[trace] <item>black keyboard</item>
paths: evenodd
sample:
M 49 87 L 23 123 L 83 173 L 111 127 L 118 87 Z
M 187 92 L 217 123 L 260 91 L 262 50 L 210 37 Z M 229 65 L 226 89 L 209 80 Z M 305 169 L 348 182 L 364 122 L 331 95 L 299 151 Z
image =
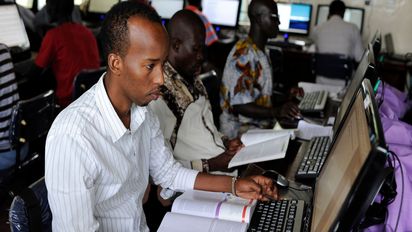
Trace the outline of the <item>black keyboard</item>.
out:
M 281 200 L 277 201 L 271 201 L 265 202 L 259 201 L 257 204 L 250 223 L 248 230 L 250 232 L 264 232 L 268 231 L 273 232 L 300 232 L 304 216 L 304 209 L 305 203 L 301 200 Z
M 319 137 L 314 137 L 310 140 L 309 145 L 309 149 L 305 153 L 303 158 L 300 163 L 299 167 L 295 176 L 298 179 L 303 179 L 316 178 L 318 175 L 325 161 L 328 154 L 330 143 L 329 136 L 323 136 Z
M 305 94 L 303 98 L 299 104 L 299 108 L 303 113 L 306 112 L 314 112 L 323 111 L 325 107 L 328 95 L 327 91 L 321 90 L 323 91 L 318 91 L 306 93 Z

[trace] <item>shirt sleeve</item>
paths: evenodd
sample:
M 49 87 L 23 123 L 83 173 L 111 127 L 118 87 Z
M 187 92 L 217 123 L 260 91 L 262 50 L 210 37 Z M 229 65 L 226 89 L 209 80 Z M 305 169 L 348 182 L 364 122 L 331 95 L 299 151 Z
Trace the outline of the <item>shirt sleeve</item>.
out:
M 226 70 L 225 68 L 224 76 L 225 76 L 224 80 L 225 84 L 229 90 L 230 94 L 230 105 L 248 104 L 249 103 L 254 102 L 258 94 L 256 93 L 260 91 L 254 88 L 254 80 L 257 80 L 262 73 L 261 66 L 259 62 L 255 60 L 253 55 L 250 50 L 245 54 L 239 55 L 236 59 L 234 56 Z
M 37 56 L 36 55 L 35 63 L 38 67 L 45 68 L 50 65 L 51 62 L 54 58 L 55 52 L 53 38 L 53 34 L 49 31 L 46 35 L 43 40 Z
M 100 225 L 93 215 L 95 200 L 95 192 L 94 181 L 96 177 L 96 165 L 89 158 L 93 151 L 90 147 L 80 135 L 72 135 L 60 133 L 48 135 L 46 144 L 45 167 L 45 179 L 48 192 L 48 198 L 53 217 L 52 225 L 54 231 L 97 231 Z
M 155 184 L 160 185 L 164 188 L 169 188 L 176 191 L 184 191 L 188 189 L 193 189 L 195 181 L 198 171 L 192 170 L 184 167 L 178 162 L 174 158 L 170 149 L 165 145 L 164 138 L 162 132 L 159 127 L 159 123 L 158 119 L 153 112 L 149 110 L 150 127 L 152 128 L 151 141 L 151 148 L 149 170 L 150 168 L 150 174 Z

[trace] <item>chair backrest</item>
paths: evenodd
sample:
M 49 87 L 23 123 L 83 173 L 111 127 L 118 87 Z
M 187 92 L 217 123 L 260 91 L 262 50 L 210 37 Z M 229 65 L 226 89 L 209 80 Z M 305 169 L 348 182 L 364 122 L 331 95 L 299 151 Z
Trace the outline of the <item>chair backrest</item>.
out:
M 52 214 L 49 205 L 47 197 L 47 191 L 45 183 L 44 177 L 43 177 L 37 181 L 24 190 L 18 195 L 14 197 L 10 207 L 9 216 L 10 228 L 12 232 L 37 231 L 41 231 L 45 232 L 52 231 Z
M 30 99 L 19 101 L 12 111 L 12 116 L 10 130 L 10 141 L 13 147 L 16 151 L 16 165 L 20 165 L 21 161 L 20 158 L 21 156 L 20 151 L 23 146 L 29 142 L 31 149 L 29 150 L 43 153 L 44 149 L 45 141 L 46 136 L 50 128 L 55 116 L 55 100 L 54 91 L 50 90 L 46 92 Z M 33 149 L 37 149 L 37 151 Z
M 323 54 L 317 53 L 314 57 L 314 71 L 317 76 L 323 76 L 328 78 L 337 79 L 348 80 L 351 78 L 354 67 L 353 60 L 344 55 L 338 54 Z
M 97 69 L 85 69 L 79 72 L 76 76 L 74 80 L 73 97 L 73 101 L 77 99 L 79 97 L 98 81 L 102 74 L 106 71 L 106 67 L 101 67 Z

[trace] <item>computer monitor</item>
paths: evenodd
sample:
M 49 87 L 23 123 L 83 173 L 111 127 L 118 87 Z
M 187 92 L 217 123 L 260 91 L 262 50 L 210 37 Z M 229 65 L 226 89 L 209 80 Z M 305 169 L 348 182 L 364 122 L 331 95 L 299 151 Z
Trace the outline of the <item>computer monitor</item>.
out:
M 346 8 L 344 16 L 344 21 L 352 23 L 356 25 L 362 33 L 363 27 L 364 13 L 364 9 L 360 8 L 350 7 L 346 7 Z M 329 5 L 319 4 L 317 10 L 317 14 L 316 25 L 318 25 L 326 21 L 327 21 L 329 14 Z
M 37 10 L 40 11 L 46 4 L 46 0 L 37 0 Z
M 152 0 L 151 3 L 152 6 L 163 19 L 171 19 L 172 16 L 178 11 L 184 8 L 184 0 Z
M 88 8 L 88 12 L 92 13 L 105 14 L 109 11 L 112 6 L 119 2 L 119 0 L 90 0 Z
M 241 4 L 241 0 L 202 0 L 202 6 L 203 10 L 202 11 L 213 25 L 231 28 L 235 28 L 237 26 L 238 22 Z
M 33 7 L 33 0 L 16 0 L 15 2 L 21 6 L 22 6 L 28 9 L 32 9 Z
M 366 115 L 364 100 L 361 91 L 357 91 L 355 99 L 347 117 L 335 143 L 331 147 L 330 153 L 320 174 L 316 182 L 314 195 L 311 231 L 350 231 L 353 227 L 359 223 L 378 192 L 384 179 L 379 173 L 383 171 L 386 160 L 385 151 L 378 148 L 370 139 L 370 127 Z
M 23 22 L 20 16 L 16 4 L 7 4 L 5 5 L 0 5 L 0 42 L 10 47 L 18 47 L 22 49 L 22 50 L 26 50 L 30 48 L 30 44 Z
M 356 94 L 361 85 L 363 79 L 371 74 L 370 73 L 374 72 L 374 66 L 370 62 L 374 59 L 370 54 L 369 50 L 365 50 L 360 62 L 352 78 L 350 83 L 347 87 L 346 92 L 343 98 L 336 115 L 333 130 L 334 133 L 338 133 L 338 132 L 342 126 L 342 122 L 347 115 L 350 107 L 354 100 Z
M 277 4 L 280 23 L 279 28 L 280 33 L 290 33 L 294 34 L 307 35 L 309 34 L 311 18 L 312 10 L 312 5 L 308 4 L 292 3 L 283 3 L 279 2 Z

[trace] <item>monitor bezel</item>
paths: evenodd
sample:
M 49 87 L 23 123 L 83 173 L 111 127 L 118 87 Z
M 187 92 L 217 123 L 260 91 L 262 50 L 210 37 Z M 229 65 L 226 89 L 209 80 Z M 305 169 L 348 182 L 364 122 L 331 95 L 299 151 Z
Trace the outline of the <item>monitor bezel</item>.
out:
M 171 18 L 170 16 L 170 18 L 166 17 L 162 17 L 159 13 L 159 15 L 163 21 L 162 22 L 165 26 L 166 24 Z M 186 5 L 186 1 L 185 0 L 181 0 L 182 4 L 181 8 L 180 10 L 184 9 Z M 172 15 L 173 16 L 177 11 Z M 153 5 L 152 7 L 154 8 Z
M 303 3 L 285 2 L 277 2 L 277 7 L 279 4 L 296 5 L 302 5 L 309 6 L 310 8 L 310 14 L 308 24 L 309 25 L 308 28 L 307 32 L 303 33 L 296 32 L 282 31 L 279 27 L 279 34 L 285 35 L 286 34 L 294 35 L 299 36 L 307 36 L 310 34 L 311 28 L 312 19 L 313 13 L 313 5 L 309 3 Z M 278 13 L 279 15 L 279 10 Z
M 218 32 L 220 28 L 225 29 L 237 29 L 239 24 L 240 13 L 242 4 L 242 0 L 238 0 L 239 3 L 237 11 L 236 22 L 234 26 L 230 25 L 219 24 L 213 23 L 212 22 L 209 18 L 210 17 L 206 15 L 208 18 L 210 22 L 213 26 L 215 28 L 216 32 Z M 185 2 L 185 6 L 184 7 L 188 6 L 187 1 L 183 1 Z
M 362 12 L 362 19 L 360 31 L 361 35 L 363 32 L 365 16 L 365 9 L 358 7 L 346 6 L 346 10 L 349 9 L 357 10 L 361 10 Z M 316 17 L 315 26 L 319 24 L 319 12 L 321 7 L 328 7 L 329 9 L 329 5 L 327 4 L 318 4 L 317 6 Z

